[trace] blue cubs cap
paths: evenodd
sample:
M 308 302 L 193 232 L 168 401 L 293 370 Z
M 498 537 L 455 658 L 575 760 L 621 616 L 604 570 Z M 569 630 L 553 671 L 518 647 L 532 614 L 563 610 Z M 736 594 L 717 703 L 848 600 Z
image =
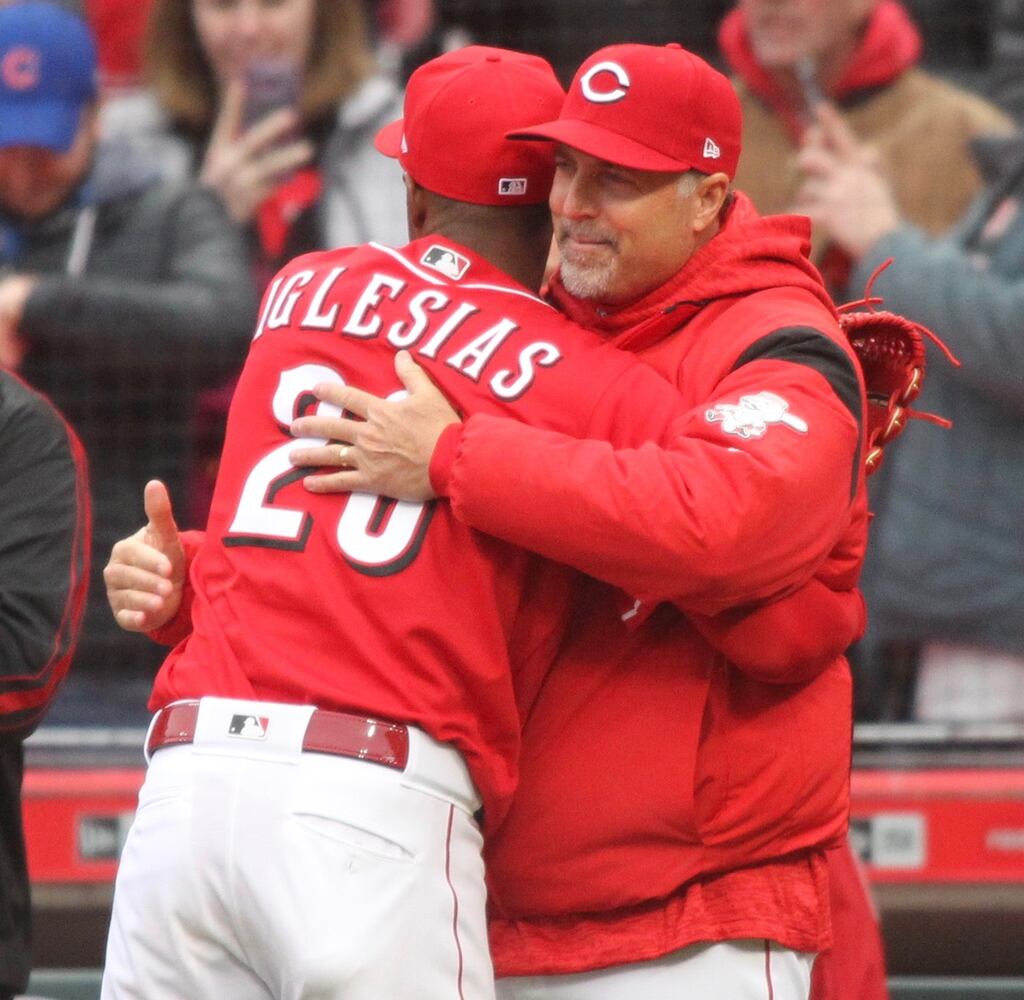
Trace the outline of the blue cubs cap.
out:
M 35 1 L 0 5 L 0 148 L 19 146 L 43 147 L 62 153 L 70 150 L 79 127 L 82 111 L 97 96 L 97 61 L 96 48 L 88 27 L 81 18 L 52 3 Z

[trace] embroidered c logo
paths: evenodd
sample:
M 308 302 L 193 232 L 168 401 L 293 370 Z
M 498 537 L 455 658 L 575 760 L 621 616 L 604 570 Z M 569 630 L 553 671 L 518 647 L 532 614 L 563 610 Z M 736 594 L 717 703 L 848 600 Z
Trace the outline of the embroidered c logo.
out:
M 626 95 L 631 82 L 627 73 L 619 64 L 609 61 L 603 61 L 592 66 L 581 79 L 580 84 L 584 97 L 593 103 L 613 103 L 623 99 Z M 611 73 L 618 85 L 610 90 L 599 90 L 594 85 L 595 77 L 603 73 Z

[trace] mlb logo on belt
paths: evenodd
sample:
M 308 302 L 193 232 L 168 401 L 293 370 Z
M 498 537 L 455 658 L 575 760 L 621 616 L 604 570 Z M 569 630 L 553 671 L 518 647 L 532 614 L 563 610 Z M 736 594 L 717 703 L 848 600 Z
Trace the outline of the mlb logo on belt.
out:
M 500 178 L 498 185 L 498 191 L 499 195 L 508 196 L 521 196 L 527 194 L 527 178 Z
M 244 739 L 255 740 L 262 740 L 266 739 L 269 726 L 269 717 L 258 717 L 253 715 L 237 714 L 232 716 L 228 729 L 228 735 Z

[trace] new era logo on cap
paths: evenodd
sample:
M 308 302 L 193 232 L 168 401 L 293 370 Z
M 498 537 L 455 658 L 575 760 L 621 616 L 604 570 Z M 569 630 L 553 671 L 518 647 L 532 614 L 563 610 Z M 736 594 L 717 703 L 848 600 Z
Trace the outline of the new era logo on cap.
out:
M 703 157 L 707 159 L 718 159 L 721 155 L 720 147 L 709 137 L 705 138 L 703 150 Z
M 528 178 L 500 178 L 498 185 L 498 194 L 505 196 L 521 196 L 527 194 L 528 182 Z
M 228 731 L 228 735 L 251 740 L 266 740 L 269 723 L 269 717 L 258 717 L 251 715 L 237 714 L 232 716 Z

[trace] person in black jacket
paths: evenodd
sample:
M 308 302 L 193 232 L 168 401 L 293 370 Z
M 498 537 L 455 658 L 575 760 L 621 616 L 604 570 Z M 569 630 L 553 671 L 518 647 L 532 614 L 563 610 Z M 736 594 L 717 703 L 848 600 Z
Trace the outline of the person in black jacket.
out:
M 255 297 L 245 249 L 217 197 L 190 184 L 169 184 L 146 172 L 132 174 L 123 159 L 106 155 L 97 138 L 95 46 L 84 21 L 51 2 L 20 2 L 0 7 L 0 219 L 0 363 L 19 368 L 28 382 L 50 396 L 80 434 L 90 459 L 97 516 L 94 565 L 101 567 L 114 541 L 127 533 L 139 516 L 138 499 L 144 483 L 155 476 L 166 481 L 183 511 L 190 480 L 195 400 L 204 387 L 221 383 L 241 366 L 255 317 Z M 147 688 L 156 659 L 146 643 L 128 639 L 110 621 L 98 579 L 86 615 L 86 626 L 70 691 L 86 695 L 91 720 L 123 721 L 127 705 L 142 704 L 128 689 L 132 677 Z
M 7 1000 L 26 988 L 30 966 L 30 921 L 29 890 L 20 800 L 23 767 L 23 742 L 39 722 L 66 672 L 79 632 L 88 576 L 90 509 L 84 453 L 73 431 L 49 402 L 8 371 L 0 368 L 0 1000 Z

